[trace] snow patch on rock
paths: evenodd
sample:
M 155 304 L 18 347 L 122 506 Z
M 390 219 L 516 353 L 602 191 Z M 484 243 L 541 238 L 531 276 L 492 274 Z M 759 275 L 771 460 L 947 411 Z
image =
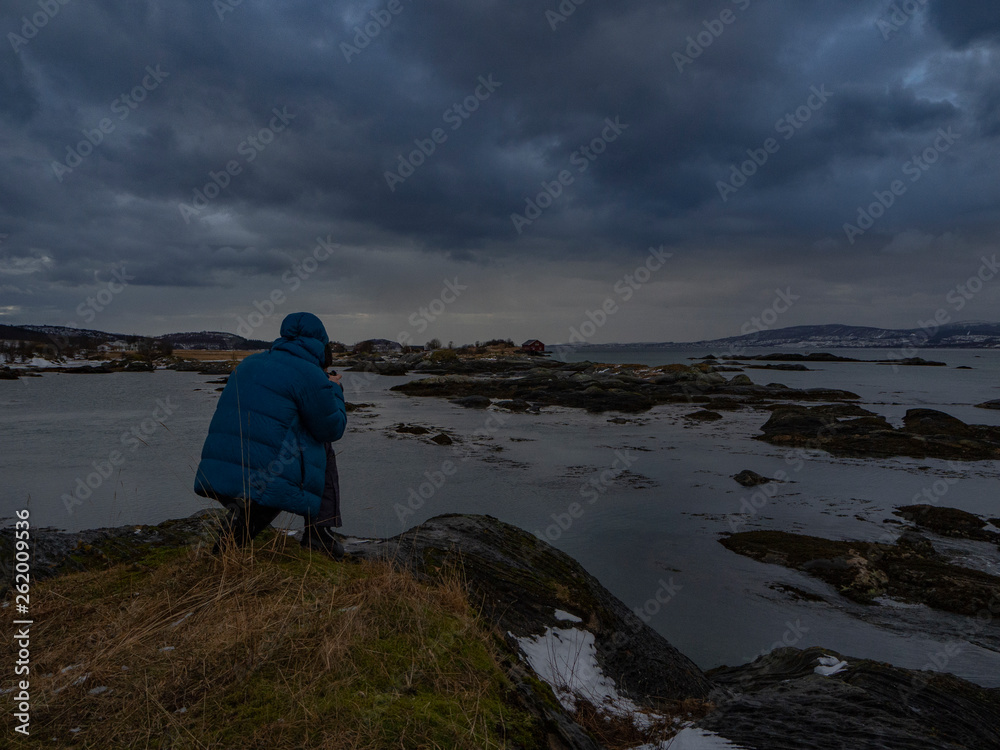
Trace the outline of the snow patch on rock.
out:
M 815 667 L 814 673 L 826 676 L 831 676 L 840 673 L 847 669 L 848 665 L 846 661 L 840 660 L 834 656 L 824 656 L 818 658 L 819 666 Z
M 553 613 L 557 620 L 563 621 L 567 621 L 577 623 L 581 623 L 583 622 L 582 618 L 562 610 L 557 610 Z
M 638 705 L 618 693 L 614 681 L 604 674 L 598 662 L 594 636 L 588 631 L 575 628 L 560 629 L 547 627 L 544 634 L 516 639 L 529 664 L 536 674 L 552 688 L 556 696 L 567 711 L 575 711 L 579 700 L 584 700 L 609 714 L 620 716 L 647 715 Z

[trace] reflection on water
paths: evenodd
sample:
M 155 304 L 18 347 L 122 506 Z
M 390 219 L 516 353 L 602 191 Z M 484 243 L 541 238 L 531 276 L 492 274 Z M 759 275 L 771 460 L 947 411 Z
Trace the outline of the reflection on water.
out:
M 911 503 L 940 477 L 950 479 L 940 504 L 997 517 L 995 462 L 962 465 L 957 472 L 944 461 L 838 459 L 819 453 L 792 464 L 781 450 L 752 439 L 767 416 L 758 412 L 727 413 L 720 423 L 691 425 L 680 417 L 692 407 L 667 405 L 619 424 L 575 410 L 549 408 L 539 415 L 515 414 L 488 426 L 489 413 L 459 408 L 443 400 L 407 398 L 387 389 L 409 378 L 378 377 L 348 392 L 349 401 L 373 403 L 373 408 L 352 413 L 348 433 L 338 447 L 347 534 L 388 536 L 444 512 L 486 513 L 538 533 L 573 556 L 630 606 L 641 608 L 665 585 L 675 592 L 668 604 L 639 611 L 644 619 L 703 667 L 745 662 L 782 640 L 801 647 L 819 645 L 916 668 L 926 667 L 947 641 L 960 640 L 962 647 L 946 669 L 985 685 L 1000 685 L 1000 628 L 963 637 L 963 619 L 921 609 L 865 608 L 839 601 L 823 583 L 777 566 L 761 564 L 726 551 L 716 540 L 738 520 L 746 528 L 775 528 L 836 538 L 876 540 L 899 527 L 887 523 L 894 507 Z M 217 396 L 211 376 L 159 371 L 153 374 L 63 375 L 0 382 L 0 516 L 28 505 L 34 525 L 74 529 L 160 521 L 185 515 L 211 504 L 191 492 L 195 467 Z M 1000 424 L 1000 412 L 975 409 L 973 404 L 999 397 L 1000 353 L 947 350 L 920 354 L 950 363 L 948 368 L 900 368 L 855 364 L 816 364 L 817 372 L 746 371 L 755 382 L 781 382 L 794 387 L 839 387 L 859 392 L 868 408 L 895 418 L 915 404 L 944 410 L 970 422 Z M 761 506 L 747 505 L 751 494 L 730 478 L 744 468 L 769 476 L 783 469 L 791 479 Z M 445 430 L 457 440 L 455 447 L 437 446 L 422 437 L 395 433 L 399 421 Z M 618 360 L 659 364 L 705 353 L 692 351 L 618 356 Z M 995 548 L 958 549 L 980 566 L 997 565 Z M 444 482 L 435 481 L 448 460 L 456 467 Z M 811 601 L 788 591 L 812 593 L 836 602 Z M 877 359 L 886 353 L 863 350 L 847 355 Z M 297 527 L 299 519 L 282 514 L 277 523 Z

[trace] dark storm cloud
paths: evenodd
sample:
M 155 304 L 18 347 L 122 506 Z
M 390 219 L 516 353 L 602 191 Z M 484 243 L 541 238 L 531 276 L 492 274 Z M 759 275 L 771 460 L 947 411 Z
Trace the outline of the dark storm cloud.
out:
M 950 42 L 956 46 L 965 46 L 978 41 L 996 39 L 1000 34 L 1000 6 L 990 0 L 932 0 L 929 4 L 929 17 L 931 21 Z
M 898 236 L 960 237 L 966 248 L 996 234 L 996 136 L 1000 131 L 996 4 L 971 0 L 865 4 L 811 0 L 626 1 L 617 3 L 463 0 L 268 3 L 83 1 L 14 1 L 0 12 L 6 43 L 0 75 L 0 235 L 0 288 L 25 321 L 71 303 L 97 271 L 122 262 L 136 273 L 136 286 L 236 290 L 246 280 L 276 278 L 322 236 L 348 247 L 398 251 L 415 267 L 431 256 L 456 264 L 594 262 L 608 274 L 658 244 L 713 259 L 765 253 L 773 269 L 806 250 L 875 257 Z M 870 231 L 850 244 L 842 229 L 948 127 L 961 138 Z M 349 277 L 373 297 L 382 293 L 354 255 L 317 272 L 332 284 Z M 573 179 L 538 219 L 516 226 L 513 221 L 565 169 Z M 779 149 L 729 196 L 719 186 L 773 138 Z M 421 145 L 431 152 L 411 174 L 399 168 Z M 879 22 L 910 6 L 903 20 L 887 35 Z M 222 302 L 202 296 L 205 319 L 217 319 Z M 58 7 L 32 34 L 36 14 Z M 609 120 L 623 126 L 601 144 Z M 585 156 L 594 141 L 603 153 Z

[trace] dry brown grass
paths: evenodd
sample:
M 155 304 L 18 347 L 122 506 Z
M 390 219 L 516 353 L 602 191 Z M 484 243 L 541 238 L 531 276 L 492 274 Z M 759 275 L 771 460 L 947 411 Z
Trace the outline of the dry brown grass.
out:
M 27 746 L 98 748 L 278 748 L 483 748 L 503 746 L 505 736 L 516 735 L 530 744 L 531 720 L 508 702 L 509 681 L 501 664 L 495 636 L 476 622 L 458 577 L 450 576 L 433 586 L 382 563 L 337 564 L 306 551 L 286 536 L 273 534 L 251 551 L 233 550 L 216 559 L 203 549 L 157 551 L 141 563 L 70 575 L 34 585 L 32 593 L 32 724 Z M 12 737 L 14 723 L 8 710 L 3 731 Z M 13 647 L 8 639 L 4 663 L 13 664 Z
M 612 750 L 625 750 L 649 744 L 657 745 L 674 737 L 684 723 L 702 718 L 715 709 L 714 704 L 700 699 L 687 699 L 683 701 L 668 701 L 657 707 L 657 714 L 663 718 L 649 722 L 648 716 L 636 717 L 625 715 L 610 715 L 584 700 L 578 704 L 574 719 L 604 746 Z

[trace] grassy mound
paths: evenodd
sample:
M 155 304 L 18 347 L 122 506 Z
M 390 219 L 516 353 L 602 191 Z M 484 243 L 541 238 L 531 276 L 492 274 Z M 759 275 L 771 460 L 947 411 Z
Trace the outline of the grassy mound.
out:
M 478 623 L 457 576 L 430 585 L 384 563 L 337 564 L 300 548 L 294 541 L 272 532 L 261 537 L 252 552 L 233 551 L 218 559 L 197 548 L 156 549 L 140 560 L 32 584 L 31 738 L 18 740 L 23 746 L 96 748 L 155 747 L 190 748 L 459 748 L 532 747 L 544 734 L 515 699 L 498 636 Z M 4 645 L 8 665 L 17 658 L 10 638 Z M 13 717 L 6 712 L 4 733 L 13 735 Z M 4 689 L 13 686 L 13 675 L 4 678 Z

